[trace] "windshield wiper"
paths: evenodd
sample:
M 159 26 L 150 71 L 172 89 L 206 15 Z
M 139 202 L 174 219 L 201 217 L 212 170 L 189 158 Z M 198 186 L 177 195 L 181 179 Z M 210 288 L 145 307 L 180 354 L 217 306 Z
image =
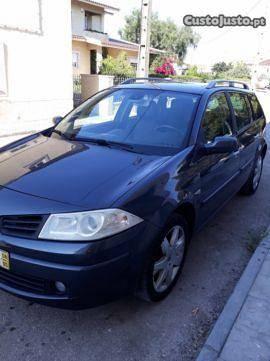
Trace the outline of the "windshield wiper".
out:
M 131 145 L 126 143 L 114 141 L 108 141 L 109 144 L 121 147 L 127 149 L 133 150 L 135 148 Z
M 79 141 L 88 142 L 100 145 L 101 146 L 106 146 L 110 147 L 110 146 L 109 142 L 103 139 L 93 138 L 76 137 L 74 137 L 75 142 L 76 141 Z
M 60 135 L 61 137 L 67 140 L 71 140 L 71 138 L 64 133 L 56 129 L 53 129 L 52 132 L 53 133 Z
M 73 140 L 89 142 L 92 143 L 97 144 L 101 146 L 105 146 L 110 147 L 114 146 L 119 147 L 128 151 L 133 151 L 134 149 L 134 147 L 132 145 L 120 142 L 112 141 L 108 141 L 104 139 L 96 138 L 84 138 L 77 137 Z

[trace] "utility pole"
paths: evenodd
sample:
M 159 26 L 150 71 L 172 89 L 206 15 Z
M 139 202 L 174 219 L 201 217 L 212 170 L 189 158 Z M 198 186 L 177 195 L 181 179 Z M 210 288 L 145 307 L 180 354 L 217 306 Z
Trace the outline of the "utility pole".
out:
M 150 31 L 152 0 L 142 0 L 141 13 L 141 22 L 140 43 L 140 47 L 139 49 L 138 60 L 137 77 L 148 77 L 149 69 L 149 59 L 150 37 Z
M 253 89 L 255 89 L 258 84 L 260 73 L 260 63 L 263 59 L 263 55 L 264 57 L 266 55 L 262 53 L 262 49 L 264 49 L 265 35 L 266 31 L 266 27 L 264 27 L 260 30 L 258 30 L 258 46 L 256 55 L 254 61 L 253 70 L 252 68 L 251 84 Z M 265 18 L 268 19 L 269 5 L 268 0 L 264 0 L 265 6 Z

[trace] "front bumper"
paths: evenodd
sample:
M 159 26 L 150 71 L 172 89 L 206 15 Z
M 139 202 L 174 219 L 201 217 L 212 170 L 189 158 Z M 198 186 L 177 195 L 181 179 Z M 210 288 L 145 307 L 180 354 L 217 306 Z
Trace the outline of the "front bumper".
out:
M 142 222 L 136 226 L 118 235 L 94 242 L 60 242 L 28 239 L 8 236 L 0 234 L 0 249 L 9 252 L 10 258 L 10 271 L 0 270 L 0 289 L 32 301 L 65 308 L 80 308 L 91 307 L 105 303 L 123 296 L 133 291 L 136 286 L 139 277 L 142 271 L 149 247 L 159 233 L 159 229 L 148 222 Z M 55 287 L 55 281 L 64 283 L 67 291 L 60 293 Z

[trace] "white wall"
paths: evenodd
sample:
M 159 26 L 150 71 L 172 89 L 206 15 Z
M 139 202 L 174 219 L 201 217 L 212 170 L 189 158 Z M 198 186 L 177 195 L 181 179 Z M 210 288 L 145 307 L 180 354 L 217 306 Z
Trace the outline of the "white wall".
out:
M 88 4 L 77 2 L 79 1 L 73 0 L 72 1 L 72 34 L 84 36 L 91 36 L 90 32 L 85 31 L 85 11 L 89 11 L 101 15 L 101 27 L 100 31 L 104 32 L 104 8 Z
M 37 130 L 47 127 L 51 124 L 51 117 L 55 115 L 63 115 L 72 108 L 72 64 L 71 7 L 69 0 L 23 0 L 0 0 L 0 42 L 4 44 L 6 49 L 6 56 L 7 96 L 0 95 L 0 135 Z
M 82 7 L 77 3 L 76 2 L 72 2 L 72 10 L 71 14 L 72 28 L 72 34 L 79 35 L 83 35 L 85 24 L 84 15 L 84 11 L 81 11 Z

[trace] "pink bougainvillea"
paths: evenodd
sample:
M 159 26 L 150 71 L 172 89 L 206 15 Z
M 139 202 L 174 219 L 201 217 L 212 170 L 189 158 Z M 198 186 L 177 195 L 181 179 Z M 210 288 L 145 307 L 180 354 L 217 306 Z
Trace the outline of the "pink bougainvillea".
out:
M 165 76 L 174 75 L 176 74 L 175 70 L 172 63 L 171 59 L 165 59 L 164 63 L 160 66 L 155 69 L 155 73 L 160 74 Z

